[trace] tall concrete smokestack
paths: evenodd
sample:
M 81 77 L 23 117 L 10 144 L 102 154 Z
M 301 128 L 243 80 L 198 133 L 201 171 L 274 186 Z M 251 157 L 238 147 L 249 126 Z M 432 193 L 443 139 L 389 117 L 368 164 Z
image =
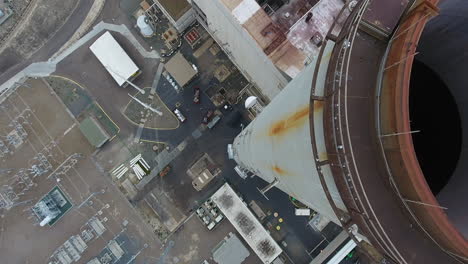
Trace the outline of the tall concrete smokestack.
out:
M 235 139 L 233 145 L 233 157 L 240 167 L 247 170 L 271 184 L 277 182 L 275 186 L 336 223 L 341 224 L 329 203 L 319 178 L 316 162 L 326 159 L 326 155 L 323 134 L 322 118 L 323 114 L 323 103 L 319 101 L 310 102 L 312 79 L 316 63 L 310 63 L 303 72 L 289 83 L 260 114 Z M 321 171 L 327 183 L 330 193 L 338 208 L 344 211 L 347 210 L 334 183 L 333 176 L 330 169 L 330 165 L 321 166 Z M 311 114 L 315 117 L 314 121 L 320 124 L 315 132 L 317 143 L 311 141 Z M 313 151 L 313 144 L 323 150 L 317 157 Z

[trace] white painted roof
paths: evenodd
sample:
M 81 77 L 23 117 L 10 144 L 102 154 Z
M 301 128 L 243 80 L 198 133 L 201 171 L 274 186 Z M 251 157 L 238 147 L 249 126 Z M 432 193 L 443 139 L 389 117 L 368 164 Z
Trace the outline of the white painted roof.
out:
M 212 196 L 212 201 L 215 202 L 218 207 L 221 211 L 232 224 L 261 260 L 264 263 L 272 263 L 282 252 L 282 250 L 276 242 L 264 228 L 249 209 L 237 195 L 227 182 Z
M 243 0 L 232 12 L 232 13 L 237 20 L 238 20 L 240 24 L 243 24 L 259 10 L 260 8 L 259 4 L 254 0 Z
M 137 66 L 118 43 L 107 30 L 103 35 L 96 40 L 90 47 L 90 49 L 113 78 L 117 82 L 119 86 L 122 86 L 125 82 L 127 80 L 140 70 Z

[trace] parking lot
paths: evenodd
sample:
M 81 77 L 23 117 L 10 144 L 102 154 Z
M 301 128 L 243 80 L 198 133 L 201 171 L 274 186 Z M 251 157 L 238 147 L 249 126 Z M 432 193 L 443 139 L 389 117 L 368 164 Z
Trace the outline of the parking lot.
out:
M 102 234 L 87 242 L 88 248 L 80 254 L 82 259 L 88 260 L 99 253 L 117 234 L 124 233 L 135 246 L 127 252 L 134 254 L 141 250 L 137 259 L 142 259 L 147 254 L 156 254 L 159 250 L 159 242 L 151 233 L 146 231 L 146 226 L 124 197 L 109 180 L 96 167 L 91 157 L 94 150 L 81 133 L 72 116 L 68 114 L 66 109 L 42 79 L 28 81 L 11 94 L 1 105 L 0 138 L 8 148 L 9 153 L 3 153 L 0 175 L 1 184 L 11 187 L 10 191 L 16 194 L 9 209 L 5 208 L 1 209 L 0 255 L 5 263 L 44 263 L 55 260 L 54 253 L 60 246 L 72 236 L 81 234 L 84 226 L 94 217 L 99 218 L 105 229 Z M 55 186 L 59 187 L 73 206 L 51 226 L 40 227 L 37 219 L 30 208 Z M 25 131 L 20 142 L 16 141 L 16 145 L 12 145 L 6 136 L 21 128 Z M 44 171 L 32 170 L 34 165 L 41 166 L 46 163 L 37 158 L 41 153 L 51 165 Z M 81 154 L 76 164 L 68 167 L 67 159 L 75 153 Z M 48 243 L 40 243 L 44 238 Z M 146 243 L 149 249 L 144 248 Z

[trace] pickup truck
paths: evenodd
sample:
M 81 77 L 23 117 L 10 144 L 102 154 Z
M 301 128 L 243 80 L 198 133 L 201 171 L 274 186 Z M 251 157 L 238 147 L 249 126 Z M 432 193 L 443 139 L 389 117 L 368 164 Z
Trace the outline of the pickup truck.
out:
M 219 115 L 215 115 L 212 119 L 207 125 L 208 128 L 211 129 L 218 123 L 221 118 Z

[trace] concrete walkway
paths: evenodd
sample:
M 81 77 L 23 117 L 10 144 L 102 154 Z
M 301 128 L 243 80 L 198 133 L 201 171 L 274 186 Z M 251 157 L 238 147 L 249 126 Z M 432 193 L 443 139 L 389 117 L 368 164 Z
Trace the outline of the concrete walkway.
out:
M 158 66 L 156 74 L 151 88 L 150 92 L 153 96 L 156 92 L 156 89 L 158 86 L 161 75 L 164 68 L 164 64 L 160 62 L 160 64 Z

